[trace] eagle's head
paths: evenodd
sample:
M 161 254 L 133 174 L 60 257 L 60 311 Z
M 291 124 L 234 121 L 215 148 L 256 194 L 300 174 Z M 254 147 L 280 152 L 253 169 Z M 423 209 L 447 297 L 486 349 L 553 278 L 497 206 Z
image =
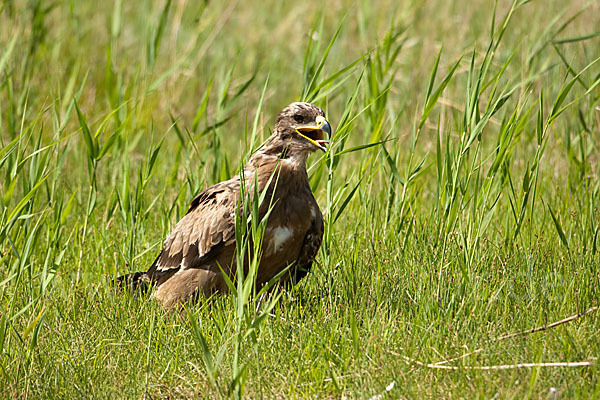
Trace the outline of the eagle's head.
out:
M 297 154 L 306 155 L 319 149 L 325 152 L 331 135 L 331 126 L 325 118 L 325 114 L 323 110 L 312 104 L 304 102 L 296 102 L 289 105 L 280 112 L 277 118 L 273 140 L 285 145 L 287 149 L 287 154 Z

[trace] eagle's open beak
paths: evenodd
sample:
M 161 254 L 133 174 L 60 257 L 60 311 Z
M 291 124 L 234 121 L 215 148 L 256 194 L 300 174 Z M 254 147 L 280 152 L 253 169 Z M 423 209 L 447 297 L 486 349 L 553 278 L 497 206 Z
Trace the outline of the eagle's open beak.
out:
M 313 144 L 318 148 L 324 152 L 326 152 L 330 137 L 331 137 L 331 127 L 327 120 L 323 116 L 318 116 L 315 121 L 316 126 L 306 126 L 296 129 L 297 133 L 301 136 L 306 139 Z

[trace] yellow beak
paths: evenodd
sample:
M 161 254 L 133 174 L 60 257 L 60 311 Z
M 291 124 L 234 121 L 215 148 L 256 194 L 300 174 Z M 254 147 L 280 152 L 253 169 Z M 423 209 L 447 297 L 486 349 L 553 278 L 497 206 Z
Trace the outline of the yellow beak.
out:
M 315 120 L 315 125 L 309 125 L 301 127 L 296 129 L 296 132 L 302 137 L 310 142 L 325 153 L 327 150 L 327 145 L 329 144 L 329 140 L 331 136 L 331 126 L 325 118 L 321 116 L 317 116 Z

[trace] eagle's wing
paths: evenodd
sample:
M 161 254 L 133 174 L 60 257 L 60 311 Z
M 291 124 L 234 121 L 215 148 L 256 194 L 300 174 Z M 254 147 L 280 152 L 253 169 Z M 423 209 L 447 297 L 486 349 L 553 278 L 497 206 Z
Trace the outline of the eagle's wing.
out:
M 215 185 L 207 189 L 194 198 L 187 213 L 176 225 L 165 241 L 163 249 L 146 274 L 149 279 L 156 281 L 181 269 L 200 268 L 226 245 L 235 240 L 235 207 L 237 203 L 239 192 L 239 180 L 233 179 Z
M 324 228 L 323 219 L 321 214 L 318 210 L 317 215 L 312 221 L 311 225 L 304 238 L 302 246 L 297 260 L 295 264 L 294 268 L 291 272 L 291 283 L 296 283 L 308 274 L 312 266 L 312 264 L 318 253 L 322 240 L 324 232 Z

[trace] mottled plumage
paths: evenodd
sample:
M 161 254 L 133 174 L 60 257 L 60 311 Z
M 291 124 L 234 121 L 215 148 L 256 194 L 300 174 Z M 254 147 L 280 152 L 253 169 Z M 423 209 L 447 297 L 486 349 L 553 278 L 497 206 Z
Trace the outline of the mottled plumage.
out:
M 307 274 L 320 247 L 323 234 L 323 218 L 309 186 L 306 165 L 307 155 L 318 149 L 324 150 L 332 131 L 321 109 L 309 103 L 292 103 L 278 115 L 274 133 L 264 146 L 252 156 L 243 171 L 246 191 L 252 192 L 257 181 L 259 194 L 266 190 L 265 202 L 258 207 L 261 219 L 266 213 L 270 203 L 272 207 L 263 241 L 262 255 L 257 274 L 257 285 L 263 285 L 291 264 L 289 272 L 280 279 L 285 282 L 296 282 Z M 170 307 L 186 301 L 197 293 L 205 296 L 227 292 L 227 286 L 222 276 L 221 269 L 231 277 L 235 271 L 235 211 L 239 201 L 241 181 L 240 174 L 227 181 L 211 186 L 194 198 L 187 213 L 176 225 L 164 243 L 163 249 L 147 272 L 130 274 L 118 278 L 119 285 L 135 287 L 144 282 L 155 286 L 153 294 L 164 306 Z

